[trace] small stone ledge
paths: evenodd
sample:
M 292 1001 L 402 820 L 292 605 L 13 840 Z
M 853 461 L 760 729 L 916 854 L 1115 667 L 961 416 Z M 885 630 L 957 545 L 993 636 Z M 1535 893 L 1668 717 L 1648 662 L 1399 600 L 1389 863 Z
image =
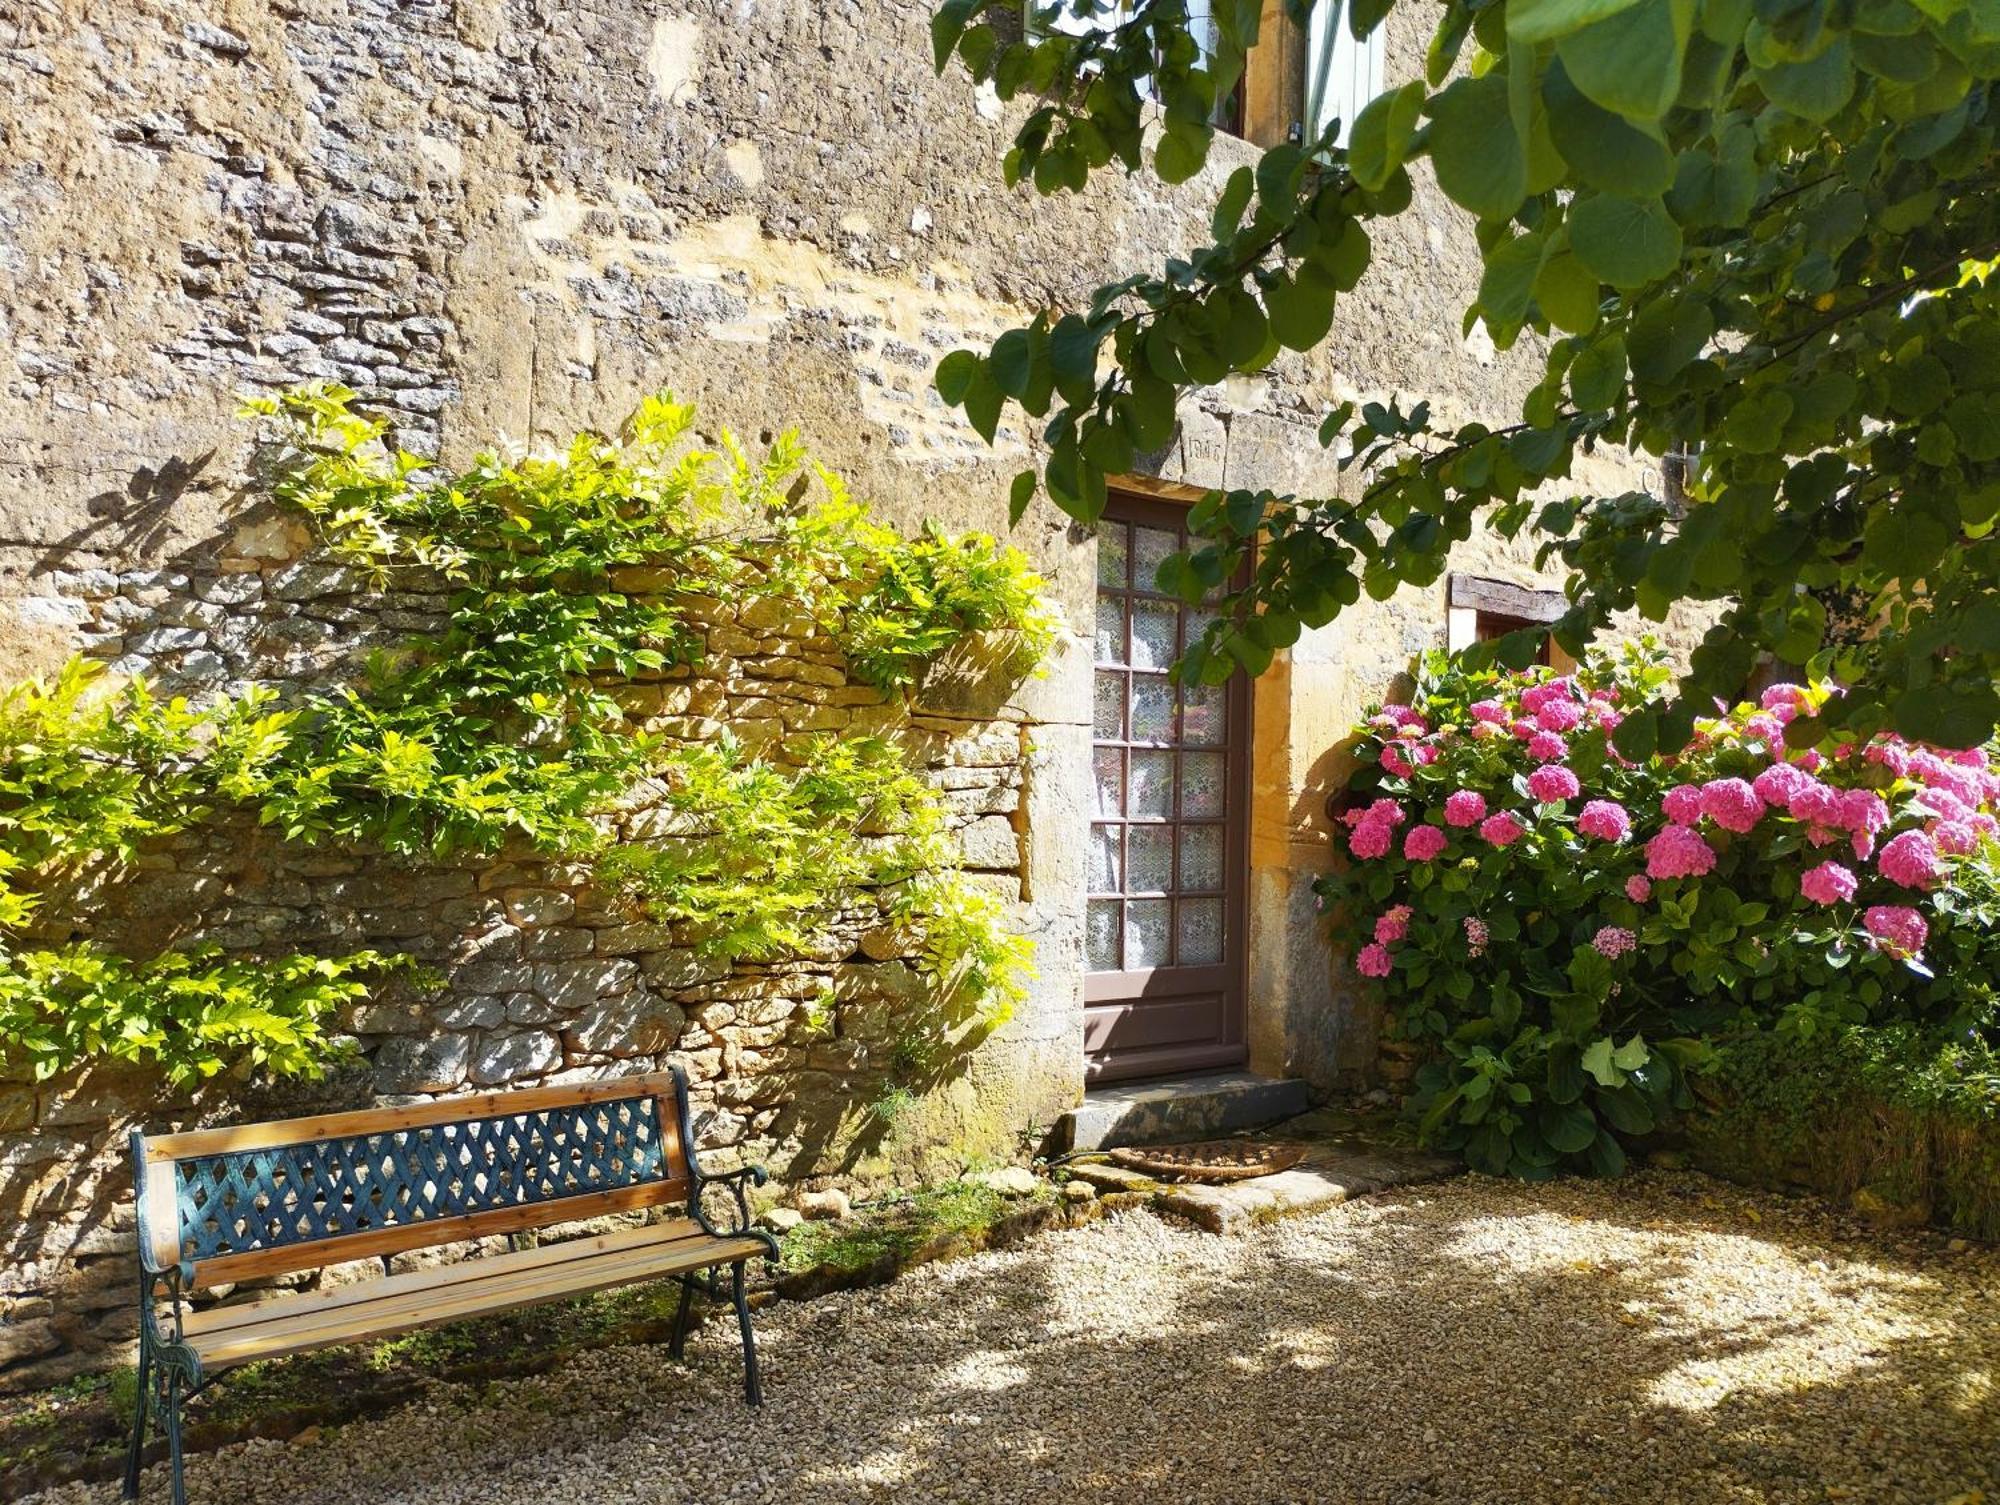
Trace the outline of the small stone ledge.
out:
M 1462 1170 L 1462 1164 L 1451 1157 L 1415 1150 L 1371 1148 L 1356 1149 L 1330 1146 L 1313 1152 L 1297 1168 L 1234 1183 L 1177 1185 L 1159 1192 L 1153 1203 L 1161 1212 L 1179 1216 L 1217 1234 L 1238 1234 L 1258 1224 L 1322 1211 L 1356 1197 L 1400 1186 L 1441 1179 Z

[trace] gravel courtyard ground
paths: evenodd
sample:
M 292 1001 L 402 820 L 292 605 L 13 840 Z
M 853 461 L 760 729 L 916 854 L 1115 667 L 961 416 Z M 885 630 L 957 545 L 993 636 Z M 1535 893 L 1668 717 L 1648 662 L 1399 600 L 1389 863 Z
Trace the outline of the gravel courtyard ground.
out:
M 1570 1182 L 1535 1188 L 1467 1178 L 1380 1197 L 1236 1238 L 1218 1238 L 1138 1212 L 908 1276 L 893 1286 L 767 1309 L 760 1319 L 769 1403 L 760 1414 L 741 1407 L 732 1325 L 709 1323 L 679 1370 L 656 1348 L 603 1349 L 546 1375 L 477 1389 L 443 1385 L 404 1411 L 294 1444 L 254 1443 L 190 1463 L 190 1505 L 676 1501 L 942 1501 L 1523 1502 L 2000 1502 L 2000 1251 L 1918 1234 L 1863 1235 L 1814 1205 L 1752 1196 L 1697 1177 L 1651 1173 L 1612 1186 Z M 110 1505 L 116 1486 L 66 1487 L 41 1497 L 44 1505 Z M 164 1470 L 153 1469 L 144 1498 L 164 1498 Z

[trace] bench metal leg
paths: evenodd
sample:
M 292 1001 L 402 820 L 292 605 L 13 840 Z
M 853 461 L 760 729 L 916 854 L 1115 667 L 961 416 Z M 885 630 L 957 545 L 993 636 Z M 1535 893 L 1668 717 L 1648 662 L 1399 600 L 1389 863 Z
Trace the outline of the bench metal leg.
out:
M 186 1505 L 183 1471 L 180 1405 L 181 1397 L 181 1376 L 176 1372 L 169 1380 L 166 1393 L 167 1412 L 165 1422 L 168 1441 L 171 1471 L 171 1505 Z
M 669 1346 L 669 1358 L 678 1362 L 683 1358 L 686 1337 L 689 1329 L 695 1286 L 694 1278 L 690 1275 L 678 1277 L 681 1289 L 677 1311 Z
M 732 1281 L 733 1295 L 744 1350 L 746 1402 L 753 1407 L 761 1406 L 762 1397 L 751 1315 L 747 1300 L 746 1281 L 746 1262 L 738 1260 L 732 1267 Z
M 146 1344 L 142 1342 L 138 1366 L 132 1435 L 122 1492 L 125 1499 L 136 1500 L 138 1496 L 147 1419 L 151 1403 L 149 1391 L 151 1357 Z

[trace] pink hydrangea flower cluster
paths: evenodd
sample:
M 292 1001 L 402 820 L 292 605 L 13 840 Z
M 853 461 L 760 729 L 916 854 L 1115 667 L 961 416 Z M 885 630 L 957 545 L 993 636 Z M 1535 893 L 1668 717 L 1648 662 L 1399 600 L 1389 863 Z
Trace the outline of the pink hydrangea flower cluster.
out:
M 1464 828 L 1476 825 L 1486 817 L 1487 803 L 1484 795 L 1476 791 L 1463 789 L 1454 792 L 1446 798 L 1444 808 L 1446 822 L 1451 826 Z
M 1529 791 L 1537 801 L 1546 804 L 1564 802 L 1581 794 L 1581 784 L 1575 773 L 1567 767 L 1553 764 L 1546 764 L 1535 769 L 1528 777 L 1527 784 Z
M 1424 823 L 1412 827 L 1405 839 L 1403 853 L 1406 858 L 1415 862 L 1429 862 L 1442 855 L 1447 848 L 1449 839 L 1445 831 L 1434 825 Z
M 1634 874 L 1625 881 L 1624 892 L 1632 902 L 1642 904 L 1648 902 L 1652 895 L 1652 882 L 1645 874 Z
M 1463 928 L 1469 955 L 1477 957 L 1483 954 L 1490 939 L 1490 928 L 1478 917 L 1468 916 L 1463 920 Z
M 1741 834 L 1752 830 L 1764 813 L 1765 805 L 1751 784 L 1740 778 L 1727 777 L 1710 781 L 1701 787 L 1701 810 L 1704 815 L 1724 829 Z
M 1631 952 L 1636 947 L 1636 935 L 1631 929 L 1613 925 L 1605 925 L 1598 930 L 1591 943 L 1592 947 L 1605 957 L 1613 959 Z
M 1388 977 L 1393 969 L 1392 956 L 1386 947 L 1380 943 L 1370 943 L 1359 950 L 1355 958 L 1356 969 L 1363 976 L 1378 979 Z
M 1518 817 L 1511 812 L 1503 811 L 1485 818 L 1479 826 L 1480 837 L 1497 848 L 1508 846 L 1525 834 L 1525 827 Z
M 1608 842 L 1621 843 L 1628 839 L 1631 829 L 1630 815 L 1618 802 L 1607 800 L 1591 800 L 1584 806 L 1577 819 L 1577 828 L 1582 833 Z
M 1376 942 L 1385 945 L 1402 940 L 1407 934 L 1409 921 L 1413 912 L 1411 906 L 1401 903 L 1384 912 L 1376 921 L 1373 934 Z
M 1877 864 L 1882 875 L 1903 887 L 1921 890 L 1933 887 L 1943 873 L 1939 853 L 1930 836 L 1921 830 L 1909 830 L 1892 837 L 1882 848 Z
M 1806 898 L 1817 904 L 1828 905 L 1845 902 L 1852 899 L 1857 889 L 1857 879 L 1853 872 L 1839 863 L 1827 861 L 1805 872 L 1800 879 L 1801 891 Z
M 1929 937 L 1928 925 L 1921 913 L 1907 906 L 1878 905 L 1869 907 L 1863 917 L 1864 927 L 1879 948 L 1901 957 L 1912 958 L 1920 955 Z
M 1699 834 L 1686 825 L 1674 824 L 1663 828 L 1645 845 L 1646 875 L 1654 880 L 1705 876 L 1715 868 L 1717 854 Z

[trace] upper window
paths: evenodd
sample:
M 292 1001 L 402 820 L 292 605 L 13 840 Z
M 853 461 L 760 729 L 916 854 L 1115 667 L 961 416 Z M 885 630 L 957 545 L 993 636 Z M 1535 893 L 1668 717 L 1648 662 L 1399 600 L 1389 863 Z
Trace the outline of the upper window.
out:
M 1322 0 L 1311 12 L 1306 61 L 1305 137 L 1314 141 L 1333 119 L 1340 122 L 1335 144 L 1347 145 L 1355 116 L 1383 90 L 1383 27 L 1378 25 L 1365 42 L 1356 42 L 1345 23 L 1345 5 L 1339 0 Z
M 1569 604 L 1561 591 L 1533 589 L 1500 580 L 1453 573 L 1449 579 L 1447 598 L 1447 649 L 1454 652 L 1478 642 L 1491 641 L 1523 628 L 1543 627 L 1561 617 Z M 1545 631 L 1538 641 L 1535 662 L 1546 665 L 1559 662 L 1566 667 L 1569 661 Z
M 1095 10 L 1090 14 L 1078 17 L 1069 7 L 1075 0 L 1066 0 L 1052 22 L 1055 30 L 1077 35 L 1112 30 L 1130 19 L 1134 7 L 1131 0 L 1095 0 Z M 1213 57 L 1217 43 L 1217 34 L 1210 0 L 1187 0 L 1186 7 L 1191 32 L 1205 61 Z M 1235 135 L 1244 135 L 1244 82 L 1240 79 L 1227 97 L 1217 101 L 1212 123 L 1219 129 Z

